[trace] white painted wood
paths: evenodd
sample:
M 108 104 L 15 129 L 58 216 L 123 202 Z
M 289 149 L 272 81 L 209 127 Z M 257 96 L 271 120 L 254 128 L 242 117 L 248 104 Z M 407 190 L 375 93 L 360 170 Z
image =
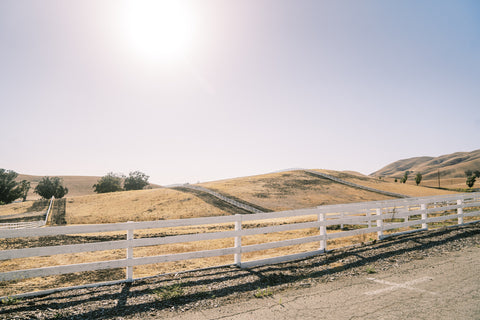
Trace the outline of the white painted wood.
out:
M 4 250 L 0 251 L 0 260 L 4 260 L 20 258 L 47 256 L 51 255 L 62 254 L 78 253 L 83 252 L 89 252 L 109 250 L 120 249 L 124 249 L 128 247 L 128 242 L 125 240 L 121 240 L 119 241 L 113 241 L 92 243 L 68 245 L 51 246 L 45 247 L 40 247 L 17 249 Z
M 376 211 L 377 221 L 376 219 L 377 229 L 378 227 L 377 235 L 378 239 L 381 239 L 383 236 L 383 221 L 381 217 L 378 217 L 382 215 L 381 209 L 379 208 L 376 209 Z
M 265 250 L 295 245 L 320 241 L 324 239 L 324 236 L 316 235 L 318 236 L 312 236 L 300 238 L 271 242 L 259 244 L 243 246 L 241 249 L 241 252 L 244 253 L 255 251 Z
M 131 262 L 128 261 L 129 265 L 134 266 L 149 264 L 168 262 L 187 260 L 194 259 L 212 257 L 233 254 L 237 253 L 237 249 L 233 247 L 227 248 L 208 250 L 183 253 L 163 255 L 147 257 L 143 257 L 133 258 Z
M 296 230 L 302 229 L 315 228 L 319 228 L 319 224 L 318 220 L 313 222 L 297 223 L 281 225 L 266 227 L 246 229 L 242 229 L 241 231 L 241 235 L 243 236 L 260 234 L 264 234 L 276 232 Z
M 327 231 L 325 223 L 325 215 L 324 213 L 320 213 L 319 216 L 319 221 L 320 225 L 319 229 L 321 238 L 320 243 L 320 250 L 325 252 L 327 249 L 327 238 L 326 240 Z
M 128 229 L 127 232 L 127 243 L 128 243 L 126 259 L 129 260 L 129 264 L 130 264 L 132 259 L 133 259 L 133 245 L 132 247 L 134 236 L 134 232 L 132 229 Z M 127 282 L 129 282 L 133 281 L 133 267 L 129 266 L 127 266 L 126 271 L 126 278 Z M 131 221 L 127 222 L 130 223 L 134 223 Z
M 145 264 L 157 263 L 233 254 L 237 265 L 245 266 L 286 261 L 293 257 L 297 259 L 312 253 L 304 253 L 266 259 L 250 262 L 241 262 L 241 253 L 320 241 L 320 250 L 312 252 L 316 254 L 326 251 L 326 240 L 373 232 L 377 232 L 379 239 L 394 235 L 416 232 L 417 230 L 384 235 L 383 231 L 413 226 L 422 224 L 422 230 L 426 230 L 427 223 L 437 222 L 445 220 L 458 219 L 458 223 L 463 222 L 463 217 L 480 216 L 480 211 L 470 211 L 465 209 L 480 207 L 480 193 L 403 199 L 340 205 L 323 206 L 317 208 L 245 215 L 183 219 L 129 223 L 52 227 L 21 230 L 0 230 L 0 238 L 90 233 L 114 231 L 127 231 L 127 240 L 59 246 L 6 250 L 0 251 L 0 260 L 60 254 L 119 249 L 126 249 L 126 259 L 24 270 L 18 270 L 0 273 L 0 281 L 12 280 L 30 277 L 35 277 L 112 268 L 127 268 L 127 281 L 133 280 L 133 266 Z M 135 247 L 229 238 L 235 238 L 235 247 L 147 257 L 133 258 L 133 248 Z M 219 224 L 222 223 L 235 223 L 235 230 L 231 231 L 137 239 L 133 238 L 134 230 L 210 224 Z M 246 246 L 241 245 L 241 236 L 303 229 L 318 228 L 321 235 Z M 317 221 L 279 225 L 247 229 L 242 228 L 242 222 L 277 218 L 309 216 L 317 215 Z M 370 227 L 327 234 L 327 225 L 366 224 Z M 404 219 L 404 222 L 393 222 L 385 223 L 384 219 Z M 427 217 L 431 213 L 445 214 L 438 217 Z M 372 221 L 376 221 L 376 227 L 372 227 Z M 450 214 L 443 213 L 448 210 Z M 376 214 L 372 215 L 374 209 Z
M 322 250 L 316 250 L 318 251 L 313 251 L 305 252 L 294 254 L 282 256 L 271 258 L 264 259 L 252 261 L 242 262 L 241 267 L 244 268 L 251 268 L 257 266 L 265 265 L 268 264 L 272 264 L 290 261 L 300 259 L 302 259 L 317 255 L 324 253 L 324 251 Z
M 12 271 L 0 273 L 0 281 L 18 280 L 20 279 L 63 274 L 79 272 L 100 270 L 102 269 L 121 268 L 127 266 L 127 262 L 126 258 L 121 260 L 114 260 L 108 261 L 87 263 L 70 265 L 58 266 L 46 267 L 33 269 Z
M 268 219 L 284 218 L 289 217 L 295 217 L 309 215 L 317 215 L 318 213 L 318 209 L 316 208 L 307 208 L 309 209 L 290 210 L 286 211 L 274 212 L 263 213 L 255 214 L 243 215 L 242 222 L 250 221 Z
M 428 225 L 427 225 L 426 221 L 428 214 L 427 216 L 426 208 L 426 204 L 421 204 L 421 211 L 422 211 L 421 215 L 421 219 L 426 222 L 424 222 L 423 224 L 422 222 L 422 229 L 428 229 Z
M 457 210 L 458 218 L 458 222 L 456 222 L 460 225 L 463 224 L 463 199 L 458 199 L 457 202 L 458 207 Z
M 235 222 L 235 231 L 237 234 L 234 239 L 234 244 L 235 248 L 237 251 L 234 256 L 234 263 L 238 266 L 242 265 L 241 264 L 241 249 L 242 245 L 241 241 L 242 239 L 240 233 L 241 235 L 242 225 L 242 219 L 241 215 L 237 214 L 234 216 L 238 219 Z

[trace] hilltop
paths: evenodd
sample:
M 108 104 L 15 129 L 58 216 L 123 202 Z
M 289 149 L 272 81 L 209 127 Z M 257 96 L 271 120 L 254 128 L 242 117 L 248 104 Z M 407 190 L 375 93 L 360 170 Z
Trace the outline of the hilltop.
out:
M 65 187 L 67 187 L 69 191 L 66 197 L 74 197 L 78 196 L 91 195 L 95 194 L 93 187 L 94 183 L 95 185 L 101 177 L 97 176 L 78 176 L 62 175 L 60 176 L 49 176 L 52 177 L 58 177 L 62 179 Z M 33 200 L 41 198 L 33 192 L 38 183 L 44 176 L 22 174 L 18 174 L 17 181 L 26 180 L 31 183 L 31 187 L 28 194 L 27 199 Z M 154 184 L 150 184 L 150 188 L 157 188 L 161 186 Z
M 158 188 L 143 190 L 118 192 L 102 194 L 94 194 L 91 187 L 99 177 L 87 177 L 61 176 L 70 191 L 66 198 L 66 211 L 65 216 L 67 224 L 108 223 L 130 221 L 142 221 L 228 215 L 244 212 L 205 193 L 180 187 L 172 188 Z M 350 186 L 299 169 L 296 170 L 222 180 L 196 184 L 198 185 L 266 212 L 308 208 L 323 205 L 392 199 L 391 196 Z M 450 191 L 440 190 L 407 184 L 396 183 L 350 171 L 317 170 L 313 170 L 358 185 L 413 197 L 446 194 Z M 28 212 L 32 202 L 28 201 L 24 203 L 18 203 L 2 206 L 0 215 Z M 19 179 L 28 178 L 32 183 L 32 188 L 42 177 L 21 175 Z
M 480 170 L 480 149 L 469 152 L 458 152 L 437 157 L 430 157 L 426 156 L 409 158 L 396 161 L 369 175 L 373 177 L 380 177 L 395 178 L 400 179 L 404 174 L 406 170 L 412 173 L 411 177 L 416 173 L 421 173 L 424 180 L 423 184 L 427 185 L 438 186 L 438 180 L 440 177 L 442 187 L 460 187 L 465 188 L 465 176 L 464 172 L 467 170 Z M 413 178 L 411 178 L 409 183 L 413 183 Z

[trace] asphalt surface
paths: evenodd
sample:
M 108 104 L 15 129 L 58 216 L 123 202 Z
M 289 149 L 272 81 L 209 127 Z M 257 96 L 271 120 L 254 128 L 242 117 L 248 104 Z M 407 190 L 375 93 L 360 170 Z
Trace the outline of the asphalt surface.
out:
M 177 320 L 186 319 L 313 319 L 480 319 L 480 246 L 472 246 L 461 251 L 451 252 L 444 255 L 411 261 L 396 268 L 372 273 L 361 276 L 319 284 L 306 288 L 282 292 L 278 294 L 273 293 L 262 298 L 252 298 L 251 300 L 200 311 L 188 311 L 172 318 Z

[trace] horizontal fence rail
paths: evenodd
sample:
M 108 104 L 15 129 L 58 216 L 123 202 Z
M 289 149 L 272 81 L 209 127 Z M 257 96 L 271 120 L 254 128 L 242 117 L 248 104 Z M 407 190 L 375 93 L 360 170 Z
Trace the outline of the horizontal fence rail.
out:
M 233 255 L 233 264 L 244 268 L 308 257 L 326 252 L 328 240 L 372 233 L 376 233 L 379 240 L 398 234 L 427 230 L 431 224 L 454 219 L 454 225 L 462 225 L 466 217 L 475 217 L 480 215 L 480 192 L 451 195 L 400 199 L 337 205 L 327 205 L 314 208 L 267 213 L 140 222 L 132 222 L 109 224 L 63 226 L 18 230 L 0 230 L 0 239 L 47 236 L 74 235 L 92 233 L 121 232 L 127 235 L 123 240 L 105 241 L 101 242 L 14 249 L 0 251 L 0 263 L 5 260 L 48 256 L 62 254 L 89 253 L 99 251 L 122 249 L 126 251 L 125 259 L 52 266 L 22 270 L 19 263 L 19 269 L 0 273 L 0 281 L 7 281 L 79 272 L 118 268 L 126 268 L 126 281 L 133 281 L 133 267 L 142 265 L 220 256 Z M 233 247 L 140 257 L 133 257 L 133 248 L 222 239 L 233 239 Z M 134 232 L 140 230 L 195 226 L 227 224 L 233 225 L 231 230 L 134 239 Z M 249 261 L 244 261 L 242 254 L 259 251 L 304 244 L 315 243 L 315 250 Z M 242 238 L 250 236 L 277 233 L 305 229 L 317 231 L 314 235 L 248 245 L 242 245 Z M 353 227 L 344 230 L 348 226 Z
M 37 213 L 33 213 L 29 214 L 29 213 L 18 215 L 10 215 L 5 217 L 12 218 L 18 217 L 41 216 L 45 215 L 45 219 L 41 220 L 25 222 L 0 223 L 0 230 L 7 229 L 24 229 L 37 228 L 42 227 L 46 225 L 51 212 L 53 202 L 55 198 L 53 196 L 50 200 L 48 208 L 46 212 L 42 214 Z

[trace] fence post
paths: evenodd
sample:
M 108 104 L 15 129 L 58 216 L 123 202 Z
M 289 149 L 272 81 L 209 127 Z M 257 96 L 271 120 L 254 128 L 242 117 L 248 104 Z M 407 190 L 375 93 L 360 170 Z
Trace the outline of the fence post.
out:
M 234 256 L 234 263 L 239 267 L 241 267 L 241 237 L 240 233 L 242 229 L 242 219 L 241 221 L 242 215 L 240 214 L 236 214 L 235 217 L 236 217 L 235 224 L 235 229 L 238 233 L 235 237 L 235 241 L 234 245 L 237 250 L 237 251 Z
M 127 231 L 127 239 L 128 243 L 127 252 L 127 260 L 132 260 L 133 258 L 133 249 L 132 245 L 134 236 L 134 231 L 132 228 L 128 228 Z M 126 281 L 128 282 L 132 282 L 133 280 L 133 266 L 127 266 L 126 269 Z M 128 223 L 133 223 L 133 221 L 128 221 Z
M 368 208 L 366 213 L 368 228 L 371 228 L 372 226 L 371 213 L 369 209 Z
M 456 204 L 460 206 L 457 208 L 458 220 L 458 224 L 461 225 L 464 223 L 463 216 L 463 201 L 462 199 L 458 199 Z
M 43 224 L 44 225 L 46 225 L 48 222 L 48 218 L 49 218 L 52 207 L 52 205 L 54 201 L 55 197 L 53 195 L 50 200 L 50 201 L 46 214 L 45 220 Z
M 426 204 L 421 204 L 421 212 L 422 210 L 421 216 L 421 220 L 425 222 L 422 222 L 422 229 L 428 229 L 428 226 L 426 222 L 427 217 L 426 208 Z
M 320 250 L 326 252 L 327 248 L 327 239 L 326 237 L 327 233 L 326 226 L 325 224 L 321 224 L 319 229 L 320 233 L 320 236 L 324 236 L 323 237 L 320 241 Z M 325 218 L 325 213 L 319 213 L 319 222 L 321 222 L 321 223 L 326 221 Z
M 381 218 L 376 220 L 377 226 L 378 227 L 380 228 L 377 233 L 378 240 L 381 240 L 383 237 L 383 224 L 384 226 L 383 219 Z M 377 208 L 376 211 L 376 215 L 379 216 L 383 213 L 382 212 L 381 208 Z

